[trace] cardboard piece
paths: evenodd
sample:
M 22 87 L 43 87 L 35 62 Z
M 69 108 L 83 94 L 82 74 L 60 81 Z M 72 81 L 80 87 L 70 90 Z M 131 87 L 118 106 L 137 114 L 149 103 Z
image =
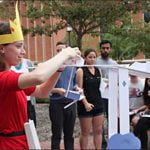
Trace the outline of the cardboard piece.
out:
M 37 134 L 33 120 L 29 120 L 29 122 L 27 122 L 24 124 L 25 130 L 26 135 L 29 148 L 30 149 L 41 149 L 40 143 L 38 138 Z
M 67 92 L 66 90 L 65 96 L 66 98 L 74 100 L 79 100 L 80 98 L 80 93 L 76 91 L 74 91 L 68 90 Z
M 69 107 L 78 101 L 79 101 L 85 98 L 85 96 L 80 94 L 79 92 L 68 90 L 70 91 L 66 92 L 65 97 L 68 98 L 72 99 L 73 101 L 66 105 L 64 108 L 65 109 Z
M 11 32 L 12 33 L 0 35 L 0 44 L 4 44 L 13 43 L 18 41 L 22 41 L 24 39 L 21 27 L 19 13 L 18 6 L 18 2 L 17 0 L 15 8 L 16 16 L 15 20 L 14 21 L 10 20 L 9 21 Z

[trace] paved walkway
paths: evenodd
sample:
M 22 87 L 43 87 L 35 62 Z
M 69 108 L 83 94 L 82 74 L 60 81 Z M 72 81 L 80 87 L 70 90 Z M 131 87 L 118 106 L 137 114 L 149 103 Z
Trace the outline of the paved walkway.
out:
M 41 146 L 41 149 L 50 149 L 51 148 L 50 143 L 50 141 L 46 141 L 44 142 L 40 142 Z M 89 141 L 88 146 L 88 150 L 93 150 L 94 149 L 92 135 L 91 137 L 90 135 L 89 139 L 88 143 Z M 74 148 L 75 150 L 79 150 L 80 148 L 79 142 L 79 138 L 75 138 L 74 143 Z M 150 129 L 148 132 L 148 149 L 150 149 Z M 64 148 L 63 139 L 61 142 L 60 148 L 63 150 Z
M 50 149 L 50 141 L 45 141 L 47 142 L 40 142 L 42 150 L 43 149 Z M 74 148 L 75 150 L 79 150 L 80 149 L 79 142 L 79 138 L 75 138 L 74 144 Z M 92 138 L 93 137 L 89 137 L 88 149 L 94 149 Z M 60 149 L 64 149 L 64 145 L 62 140 L 60 147 L 62 148 Z

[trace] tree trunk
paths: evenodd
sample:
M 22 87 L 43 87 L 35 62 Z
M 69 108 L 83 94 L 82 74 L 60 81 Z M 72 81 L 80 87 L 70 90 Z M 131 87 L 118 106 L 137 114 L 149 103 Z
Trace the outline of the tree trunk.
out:
M 77 45 L 79 48 L 81 52 L 82 50 L 82 37 L 84 37 L 80 34 L 78 34 L 77 37 Z

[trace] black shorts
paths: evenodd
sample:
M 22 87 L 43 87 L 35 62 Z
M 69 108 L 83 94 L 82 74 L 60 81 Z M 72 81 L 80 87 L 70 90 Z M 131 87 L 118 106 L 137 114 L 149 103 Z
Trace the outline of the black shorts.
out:
M 86 118 L 99 116 L 104 114 L 104 112 L 103 108 L 98 108 L 100 109 L 94 109 L 89 112 L 88 113 L 85 109 L 83 110 L 78 110 L 78 117 L 81 118 Z

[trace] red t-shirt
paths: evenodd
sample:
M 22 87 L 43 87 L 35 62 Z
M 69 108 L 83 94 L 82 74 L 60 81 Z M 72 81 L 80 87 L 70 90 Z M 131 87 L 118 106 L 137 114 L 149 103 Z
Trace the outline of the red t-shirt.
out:
M 23 90 L 18 87 L 18 79 L 21 74 L 22 73 L 16 73 L 13 71 L 3 71 L 5 72 L 0 72 L 0 133 L 4 133 L 6 134 L 17 131 L 21 131 L 24 130 L 24 123 L 27 122 L 28 118 L 27 117 L 27 102 L 26 95 L 29 95 L 34 92 L 35 88 L 35 87 L 28 88 Z M 26 137 L 25 135 L 21 135 L 23 136 L 9 137 L 4 137 L 0 136 L 0 149 L 28 149 L 28 147 Z

